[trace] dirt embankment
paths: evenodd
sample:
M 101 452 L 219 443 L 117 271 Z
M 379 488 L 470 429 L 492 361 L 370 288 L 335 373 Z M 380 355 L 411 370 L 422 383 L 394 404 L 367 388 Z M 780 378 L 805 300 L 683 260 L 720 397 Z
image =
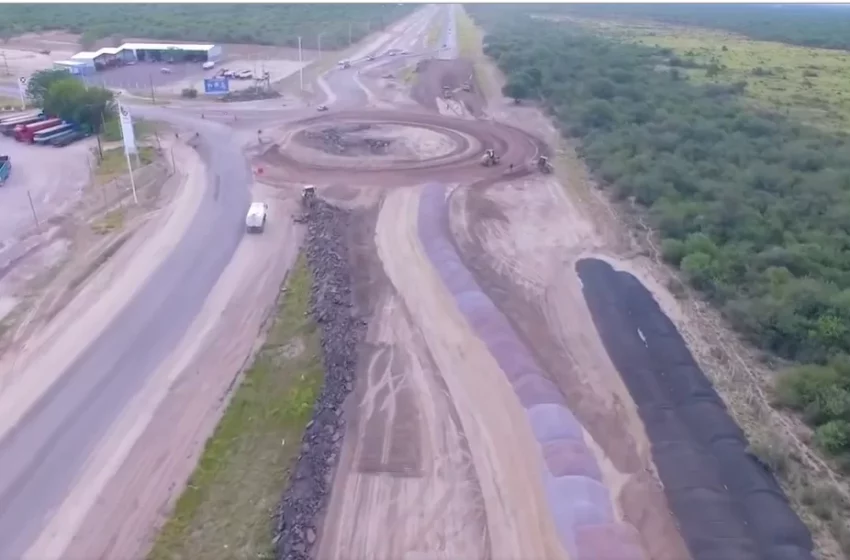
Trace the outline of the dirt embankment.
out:
M 325 370 L 324 385 L 315 405 L 313 418 L 306 428 L 290 486 L 284 493 L 279 510 L 275 540 L 278 559 L 285 560 L 307 560 L 316 541 L 319 516 L 326 504 L 333 480 L 333 471 L 338 459 L 344 428 L 343 403 L 352 389 L 358 345 L 365 331 L 365 322 L 356 318 L 352 312 L 352 271 L 349 266 L 347 243 L 349 228 L 349 213 L 317 199 L 308 215 L 307 254 L 313 278 L 313 291 L 311 295 L 311 312 L 320 326 Z

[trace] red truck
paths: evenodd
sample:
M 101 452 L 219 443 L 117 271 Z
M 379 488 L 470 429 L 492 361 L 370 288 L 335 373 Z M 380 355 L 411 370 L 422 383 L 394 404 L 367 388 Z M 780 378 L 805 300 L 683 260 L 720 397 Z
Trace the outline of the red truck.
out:
M 62 120 L 58 118 L 53 118 L 34 123 L 23 125 L 19 125 L 15 127 L 15 139 L 20 142 L 33 143 L 34 141 L 34 136 L 36 132 L 62 124 Z

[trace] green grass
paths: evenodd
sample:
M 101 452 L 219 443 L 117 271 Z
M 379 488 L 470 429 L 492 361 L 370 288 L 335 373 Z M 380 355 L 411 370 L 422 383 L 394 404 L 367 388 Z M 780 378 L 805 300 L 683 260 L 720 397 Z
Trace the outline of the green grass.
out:
M 287 482 L 289 470 L 298 454 L 302 432 L 309 419 L 323 379 L 318 328 L 307 313 L 312 280 L 303 254 L 290 274 L 287 288 L 278 304 L 277 313 L 264 345 L 236 391 L 222 419 L 207 444 L 199 462 L 172 514 L 156 540 L 147 560 L 228 560 L 272 558 L 272 516 Z
M 747 83 L 745 94 L 755 105 L 782 113 L 803 123 L 829 130 L 846 130 L 850 125 L 850 52 L 796 46 L 780 43 L 753 40 L 719 31 L 643 22 L 619 22 L 579 19 L 577 21 L 608 34 L 646 45 L 670 48 L 682 59 L 695 61 L 701 65 L 718 64 L 720 68 L 718 75 L 709 77 L 706 68 L 682 69 L 694 82 L 711 83 L 733 83 L 743 81 Z
M 109 142 L 122 140 L 119 120 L 115 117 L 106 121 L 103 128 L 102 137 L 103 141 Z M 137 141 L 142 139 L 151 134 L 153 129 L 153 125 L 146 121 L 134 118 L 133 123 L 134 134 Z
M 103 151 L 103 158 L 96 170 L 96 178 L 101 182 L 107 182 L 123 174 L 128 173 L 126 158 L 123 147 L 119 147 Z M 142 165 L 146 165 L 154 160 L 154 152 L 153 148 L 147 147 L 139 147 L 138 154 Z M 135 170 L 136 160 L 132 157 L 132 161 Z
M 92 224 L 93 231 L 98 234 L 103 235 L 122 229 L 124 225 L 125 212 L 123 208 L 119 208 L 107 212 L 103 217 Z

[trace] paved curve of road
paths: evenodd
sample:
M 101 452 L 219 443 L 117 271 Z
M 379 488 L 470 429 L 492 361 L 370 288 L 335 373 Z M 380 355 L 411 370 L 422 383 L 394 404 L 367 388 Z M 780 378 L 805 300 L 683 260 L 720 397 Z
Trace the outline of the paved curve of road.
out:
M 94 448 L 124 407 L 162 361 L 178 344 L 237 248 L 244 231 L 243 218 L 249 203 L 251 171 L 229 127 L 199 118 L 190 111 L 178 113 L 172 109 L 137 105 L 133 110 L 138 116 L 165 121 L 196 130 L 200 136 L 199 152 L 206 163 L 209 175 L 201 204 L 183 238 L 101 336 L 92 344 L 0 442 L 0 558 L 20 558 L 38 535 L 51 512 L 71 489 L 75 478 Z M 368 98 L 354 79 L 356 68 L 332 71 L 324 78 L 343 108 L 362 106 Z

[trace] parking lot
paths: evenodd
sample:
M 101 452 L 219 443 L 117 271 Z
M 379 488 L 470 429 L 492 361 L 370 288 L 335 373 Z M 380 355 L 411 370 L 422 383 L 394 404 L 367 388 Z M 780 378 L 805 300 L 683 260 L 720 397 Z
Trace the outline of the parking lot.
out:
M 298 71 L 300 66 L 297 61 L 281 60 L 256 60 L 238 59 L 218 63 L 214 69 L 202 70 L 200 63 L 189 63 L 167 64 L 163 62 L 141 62 L 131 65 L 104 70 L 83 78 L 88 85 L 135 91 L 148 91 L 153 88 L 157 92 L 163 94 L 179 94 L 184 88 L 194 88 L 202 93 L 204 89 L 203 79 L 217 76 L 223 67 L 236 72 L 248 70 L 255 76 L 262 76 L 263 72 L 269 72 L 271 82 L 280 80 Z M 231 91 L 247 88 L 254 84 L 254 80 L 250 79 L 239 80 L 231 79 L 229 85 Z M 167 68 L 170 72 L 163 72 Z

